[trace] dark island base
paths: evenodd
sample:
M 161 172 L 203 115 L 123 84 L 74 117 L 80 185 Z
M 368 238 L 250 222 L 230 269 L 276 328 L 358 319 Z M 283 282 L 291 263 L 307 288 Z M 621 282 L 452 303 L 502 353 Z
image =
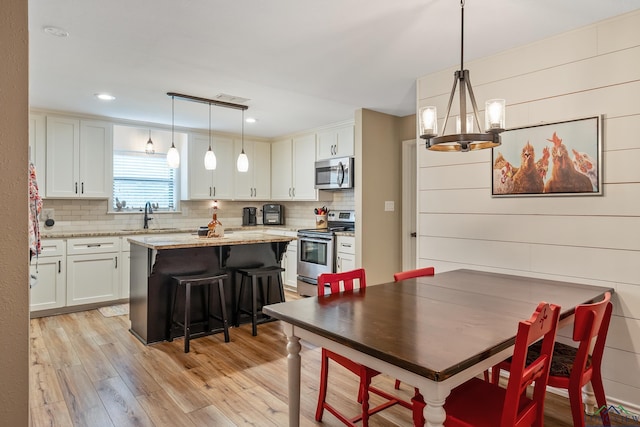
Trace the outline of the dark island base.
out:
M 168 331 L 171 295 L 173 287 L 171 277 L 175 275 L 181 275 L 218 272 L 224 270 L 228 272 L 230 277 L 225 283 L 225 303 L 230 327 L 233 322 L 240 278 L 232 279 L 234 269 L 244 267 L 269 266 L 278 266 L 289 242 L 271 242 L 254 244 L 159 250 L 155 251 L 136 244 L 131 244 L 131 271 L 130 310 L 131 332 L 145 344 L 149 344 L 169 340 Z M 196 290 L 192 292 L 192 320 L 197 321 L 204 318 L 203 292 Z M 180 289 L 178 295 L 175 316 L 180 319 L 184 318 L 184 293 L 184 289 Z M 213 285 L 210 309 L 212 313 L 220 315 L 218 294 Z M 272 285 L 268 297 L 270 302 L 280 302 L 280 293 L 276 286 Z M 173 328 L 171 334 L 173 338 L 184 335 L 181 330 Z M 247 292 L 241 304 L 245 307 L 251 307 Z M 251 319 L 247 316 L 239 316 L 240 323 L 250 323 Z M 222 331 L 216 324 L 217 320 L 211 319 L 212 325 L 216 331 Z M 202 329 L 195 328 L 193 332 L 198 333 Z

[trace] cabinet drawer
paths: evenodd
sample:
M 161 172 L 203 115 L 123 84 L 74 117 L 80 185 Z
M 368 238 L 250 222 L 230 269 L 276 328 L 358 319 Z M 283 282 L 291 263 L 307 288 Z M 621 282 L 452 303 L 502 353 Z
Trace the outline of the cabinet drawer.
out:
M 337 236 L 337 252 L 352 254 L 355 254 L 355 238 L 348 236 Z
M 117 252 L 120 250 L 120 237 L 97 237 L 95 238 L 87 238 L 67 239 L 67 255 L 72 255 L 98 253 Z
M 64 255 L 65 247 L 65 241 L 57 239 L 41 239 L 41 252 L 38 257 L 60 256 Z

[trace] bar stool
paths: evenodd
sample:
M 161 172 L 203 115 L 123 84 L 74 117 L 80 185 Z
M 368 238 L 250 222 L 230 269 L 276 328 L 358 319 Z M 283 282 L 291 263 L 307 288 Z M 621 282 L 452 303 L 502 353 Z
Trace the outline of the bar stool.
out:
M 221 272 L 216 273 L 207 273 L 188 275 L 182 275 L 172 276 L 172 281 L 174 288 L 173 296 L 170 307 L 169 318 L 167 333 L 168 341 L 173 341 L 172 332 L 174 325 L 178 325 L 184 329 L 184 352 L 189 353 L 189 344 L 191 337 L 191 327 L 195 325 L 206 325 L 206 330 L 197 333 L 198 336 L 208 335 L 214 332 L 223 331 L 225 342 L 229 342 L 228 321 L 226 309 L 223 280 L 228 278 L 227 273 Z M 191 322 L 191 290 L 192 286 L 201 286 L 204 294 L 204 319 L 196 322 Z M 184 322 L 174 320 L 174 315 L 176 306 L 178 290 L 181 286 L 185 288 L 184 313 Z M 216 282 L 218 283 L 218 292 L 220 303 L 220 316 L 210 312 L 210 285 Z M 222 322 L 222 328 L 217 330 L 212 330 L 210 323 L 211 317 Z
M 234 324 L 238 327 L 241 313 L 245 313 L 252 317 L 252 335 L 257 336 L 257 324 L 275 320 L 267 316 L 258 322 L 258 313 L 262 311 L 257 309 L 257 293 L 260 292 L 261 307 L 270 303 L 269 298 L 272 277 L 275 278 L 279 290 L 280 302 L 285 302 L 284 291 L 281 274 L 285 269 L 278 266 L 262 266 L 264 267 L 246 268 L 240 268 L 235 271 L 241 275 L 241 280 L 234 315 Z M 251 284 L 249 288 L 251 303 L 251 311 L 242 308 L 242 300 L 244 293 L 246 280 L 250 280 Z M 266 295 L 265 297 L 264 280 L 266 277 Z M 261 286 L 257 287 L 259 281 Z

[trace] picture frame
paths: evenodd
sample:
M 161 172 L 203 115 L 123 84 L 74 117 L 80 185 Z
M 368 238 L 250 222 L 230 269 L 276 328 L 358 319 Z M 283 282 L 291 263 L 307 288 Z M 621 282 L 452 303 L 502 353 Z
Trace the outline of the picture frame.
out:
M 509 129 L 501 134 L 502 144 L 492 149 L 492 197 L 555 196 L 587 196 L 602 195 L 602 129 L 603 115 L 593 116 L 551 123 L 546 123 Z

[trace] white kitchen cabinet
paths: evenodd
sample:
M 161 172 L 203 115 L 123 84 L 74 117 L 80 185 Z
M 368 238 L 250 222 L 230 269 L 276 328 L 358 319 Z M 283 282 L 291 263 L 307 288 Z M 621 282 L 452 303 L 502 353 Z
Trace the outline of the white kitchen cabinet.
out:
M 56 198 L 107 198 L 111 195 L 112 183 L 113 146 L 112 135 L 112 126 L 109 122 L 82 120 L 68 117 L 47 116 L 46 171 L 46 196 Z
M 288 290 L 297 291 L 297 240 L 293 240 L 289 242 L 286 252 L 283 255 L 281 263 L 281 267 L 285 269 L 283 276 L 283 284 Z M 288 230 L 270 229 L 266 233 L 276 235 L 293 237 L 297 237 L 297 232 Z
M 123 263 L 120 259 L 120 237 L 99 237 L 97 238 L 80 238 L 67 240 L 67 289 L 66 302 L 68 306 L 116 300 L 120 298 L 120 279 L 121 275 L 119 265 Z
M 272 200 L 320 200 L 319 192 L 315 188 L 315 134 L 309 134 L 290 139 L 285 139 L 277 141 L 272 144 Z
M 66 258 L 65 256 L 66 248 L 64 240 L 51 239 L 42 239 L 42 250 L 38 257 L 32 258 L 30 265 L 30 275 L 35 277 L 35 282 L 30 290 L 30 311 L 36 311 L 63 307 L 66 302 Z
M 120 269 L 120 283 L 119 298 L 124 299 L 129 298 L 130 294 L 130 258 L 131 260 L 130 251 L 130 244 L 127 237 L 122 237 L 121 240 Z
M 348 124 L 323 130 L 317 133 L 317 159 L 320 160 L 328 159 L 338 157 L 347 157 L 354 156 L 354 124 Z
M 209 136 L 204 134 L 190 134 L 188 144 L 187 168 L 181 168 L 182 178 L 182 189 L 181 196 L 183 200 L 207 200 L 214 199 L 231 200 L 234 195 L 234 173 L 236 161 L 234 157 L 234 144 L 232 139 L 212 135 L 211 146 L 217 160 L 216 170 L 206 170 L 204 164 L 204 158 L 209 146 Z
M 46 116 L 42 114 L 31 113 L 29 116 L 29 156 L 30 160 L 35 166 L 39 192 L 40 196 L 46 196 Z
M 355 237 L 349 236 L 337 236 L 336 261 L 336 268 L 337 272 L 343 272 L 352 270 L 356 268 L 355 263 Z
M 244 139 L 244 150 L 249 162 L 249 168 L 247 172 L 241 172 L 237 171 L 236 164 L 237 158 L 241 152 L 243 144 L 241 140 L 235 140 L 235 147 L 232 165 L 235 172 L 234 179 L 234 198 L 238 200 L 270 200 L 271 196 L 271 145 L 266 142 L 250 140 Z

